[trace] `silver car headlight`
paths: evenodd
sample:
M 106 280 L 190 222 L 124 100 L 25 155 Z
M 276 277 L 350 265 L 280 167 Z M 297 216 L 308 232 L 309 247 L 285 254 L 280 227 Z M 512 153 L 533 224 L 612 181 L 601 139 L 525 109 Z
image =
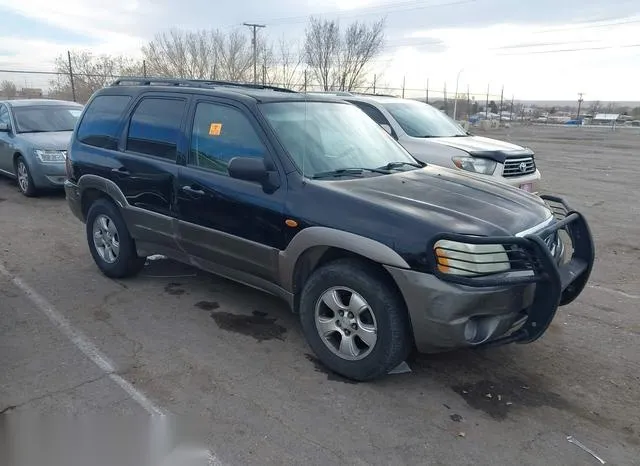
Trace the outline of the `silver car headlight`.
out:
M 442 273 L 461 276 L 469 276 L 493 274 L 509 271 L 511 267 L 509 258 L 503 245 L 499 244 L 471 244 L 447 240 L 440 240 L 435 243 L 434 248 L 438 271 Z
M 487 175 L 492 175 L 496 168 L 497 162 L 493 160 L 482 158 L 466 156 L 457 156 L 452 158 L 454 165 L 458 168 L 475 173 Z
M 45 150 L 35 149 L 34 152 L 37 158 L 42 162 L 47 163 L 64 162 L 66 159 L 66 151 L 62 150 Z

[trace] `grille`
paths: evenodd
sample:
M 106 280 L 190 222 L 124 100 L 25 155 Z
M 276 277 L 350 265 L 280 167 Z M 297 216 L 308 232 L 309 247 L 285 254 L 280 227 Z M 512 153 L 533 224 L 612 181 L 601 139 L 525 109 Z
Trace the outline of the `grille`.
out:
M 505 161 L 503 172 L 503 177 L 509 178 L 522 176 L 536 172 L 536 168 L 535 163 L 533 156 L 526 156 L 524 157 L 512 158 Z

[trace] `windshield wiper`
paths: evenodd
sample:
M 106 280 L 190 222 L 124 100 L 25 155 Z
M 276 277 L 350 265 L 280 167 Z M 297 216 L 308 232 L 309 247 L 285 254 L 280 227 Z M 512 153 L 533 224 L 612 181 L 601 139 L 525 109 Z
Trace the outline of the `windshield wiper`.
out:
M 383 174 L 389 174 L 388 170 L 381 169 L 375 168 L 343 168 L 334 170 L 317 173 L 311 177 L 314 179 L 318 179 L 322 178 L 335 177 L 346 175 L 360 175 L 365 171 L 369 172 L 373 172 Z
M 416 168 L 422 168 L 422 166 L 416 163 L 404 162 L 399 161 L 397 162 L 391 162 L 382 167 L 378 167 L 378 169 L 385 170 L 390 170 L 398 168 L 405 166 L 410 166 Z
M 47 130 L 27 130 L 23 131 L 19 131 L 19 133 L 35 133 L 50 132 Z

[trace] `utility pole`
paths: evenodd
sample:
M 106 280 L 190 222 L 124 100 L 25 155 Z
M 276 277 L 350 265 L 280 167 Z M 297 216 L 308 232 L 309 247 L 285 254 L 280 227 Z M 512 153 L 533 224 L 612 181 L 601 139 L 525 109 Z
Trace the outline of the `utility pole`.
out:
M 143 77 L 145 77 L 146 79 L 147 75 L 146 60 L 143 60 Z
M 426 88 L 426 102 L 424 103 L 428 104 L 429 102 L 429 80 L 427 77 Z
M 499 110 L 499 119 L 500 121 L 502 120 L 502 116 L 504 97 L 504 86 L 502 86 L 501 95 L 500 105 Z
M 514 103 L 514 96 L 512 95 L 510 111 L 510 121 L 511 121 L 513 117 Z
M 374 75 L 373 80 L 373 93 L 375 96 L 376 92 L 376 81 L 377 77 L 375 73 Z
M 488 110 L 489 104 L 489 100 L 490 84 L 488 84 L 486 98 L 485 112 L 485 116 L 488 120 L 488 116 L 489 108 Z
M 266 25 L 257 24 L 249 23 L 243 23 L 243 25 L 252 28 L 252 34 L 253 56 L 254 78 L 254 84 L 257 84 L 258 80 L 257 75 L 257 28 L 266 28 Z
M 76 97 L 75 82 L 74 78 L 73 71 L 71 56 L 70 51 L 68 51 L 68 61 L 69 69 L 70 81 L 72 93 L 73 101 L 75 102 L 77 101 Z
M 470 92 L 470 88 L 468 84 L 467 87 L 467 121 L 469 121 L 471 114 Z
M 402 93 L 402 97 L 404 100 L 405 96 L 405 88 L 406 80 L 406 76 L 403 76 Z
M 576 119 L 579 119 L 581 110 L 581 108 L 583 101 L 583 97 L 584 93 L 578 93 L 579 97 L 578 102 L 578 106 L 577 115 Z

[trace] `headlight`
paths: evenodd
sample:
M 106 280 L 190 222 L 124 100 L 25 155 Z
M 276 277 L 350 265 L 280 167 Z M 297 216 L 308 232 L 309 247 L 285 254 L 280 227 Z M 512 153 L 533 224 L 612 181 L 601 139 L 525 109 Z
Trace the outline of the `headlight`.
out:
M 434 247 L 438 270 L 442 273 L 454 275 L 467 276 L 481 275 L 505 272 L 511 270 L 510 262 L 504 246 L 497 244 L 470 244 L 446 240 L 438 240 Z
M 38 159 L 42 162 L 48 163 L 49 162 L 64 162 L 66 159 L 66 151 L 60 150 L 40 150 L 36 149 L 34 152 Z
M 493 174 L 497 166 L 497 162 L 489 159 L 465 156 L 466 157 L 453 157 L 452 160 L 456 167 L 468 171 L 481 174 L 489 175 Z

